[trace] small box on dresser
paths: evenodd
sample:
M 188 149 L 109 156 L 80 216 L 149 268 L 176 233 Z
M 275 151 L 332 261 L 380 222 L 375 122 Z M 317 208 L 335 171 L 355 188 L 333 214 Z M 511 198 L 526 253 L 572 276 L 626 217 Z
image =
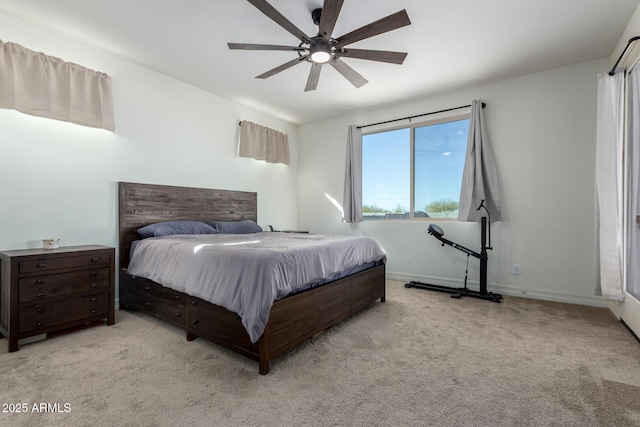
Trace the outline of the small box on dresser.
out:
M 60 330 L 107 318 L 107 324 L 112 326 L 115 322 L 115 248 L 97 245 L 61 247 L 54 249 L 32 249 L 0 251 L 0 332 L 8 339 L 8 351 L 13 352 L 19 350 L 19 340 L 33 336 Z

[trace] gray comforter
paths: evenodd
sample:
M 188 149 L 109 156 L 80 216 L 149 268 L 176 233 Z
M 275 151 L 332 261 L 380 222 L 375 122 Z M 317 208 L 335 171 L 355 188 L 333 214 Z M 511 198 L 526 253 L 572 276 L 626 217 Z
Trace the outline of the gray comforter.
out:
M 205 300 L 239 314 L 252 342 L 256 342 L 263 333 L 274 301 L 318 282 L 338 277 L 342 272 L 349 271 L 360 265 L 377 261 L 386 262 L 386 253 L 376 241 L 368 237 L 315 235 L 310 234 L 261 232 L 248 234 L 186 235 L 149 238 L 140 242 L 133 253 L 128 269 L 130 275 L 147 278 L 168 287 Z

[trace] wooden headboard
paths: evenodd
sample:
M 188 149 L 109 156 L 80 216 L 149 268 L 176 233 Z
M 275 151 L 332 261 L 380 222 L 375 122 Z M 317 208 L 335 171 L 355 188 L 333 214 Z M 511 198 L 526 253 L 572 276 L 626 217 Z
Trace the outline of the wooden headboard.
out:
M 158 222 L 180 220 L 193 220 L 208 223 L 216 221 L 249 220 L 257 221 L 257 193 L 249 192 L 172 186 L 119 182 L 119 242 L 120 268 L 128 267 L 130 247 L 133 241 L 139 239 L 137 229 L 146 225 Z

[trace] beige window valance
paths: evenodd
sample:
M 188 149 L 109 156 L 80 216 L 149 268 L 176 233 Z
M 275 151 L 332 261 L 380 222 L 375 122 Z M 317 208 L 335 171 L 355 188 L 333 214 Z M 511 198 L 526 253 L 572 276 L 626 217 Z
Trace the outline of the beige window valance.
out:
M 82 125 L 115 131 L 111 77 L 107 75 L 61 59 L 30 50 L 18 44 L 0 41 L 0 108 L 12 108 L 27 114 L 71 122 Z
M 241 127 L 240 134 L 239 155 L 242 157 L 248 157 L 253 158 L 271 163 L 283 163 L 288 165 L 290 160 L 288 138 L 287 134 L 247 121 L 240 122 Z

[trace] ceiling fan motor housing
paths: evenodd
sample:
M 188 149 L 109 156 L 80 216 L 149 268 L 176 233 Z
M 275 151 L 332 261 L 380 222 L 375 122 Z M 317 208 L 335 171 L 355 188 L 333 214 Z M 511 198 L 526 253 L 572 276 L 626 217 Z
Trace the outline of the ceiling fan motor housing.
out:
M 312 20 L 315 25 L 319 25 L 320 23 L 322 8 L 316 8 L 311 12 Z

